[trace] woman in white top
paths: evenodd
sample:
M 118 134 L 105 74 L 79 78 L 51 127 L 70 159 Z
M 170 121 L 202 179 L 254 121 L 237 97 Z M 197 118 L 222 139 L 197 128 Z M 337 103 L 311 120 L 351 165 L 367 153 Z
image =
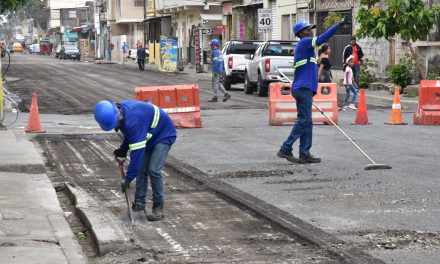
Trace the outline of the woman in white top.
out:
M 353 78 L 353 70 L 352 70 L 354 58 L 353 56 L 349 56 L 346 61 L 346 63 L 343 68 L 344 72 L 344 78 L 343 83 L 346 89 L 346 94 L 343 107 L 342 110 L 347 110 L 347 107 L 351 109 L 357 109 L 355 105 L 356 100 L 358 93 L 358 92 L 356 88 L 357 84 L 355 82 Z M 351 91 L 353 94 L 351 104 L 348 104 L 350 94 Z

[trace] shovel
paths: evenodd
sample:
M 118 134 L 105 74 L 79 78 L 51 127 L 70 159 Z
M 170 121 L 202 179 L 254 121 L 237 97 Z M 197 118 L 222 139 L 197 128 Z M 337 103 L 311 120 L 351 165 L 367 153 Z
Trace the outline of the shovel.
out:
M 364 169 L 367 170 L 391 169 L 392 167 L 388 165 L 384 164 L 379 164 L 377 163 L 371 158 L 344 132 L 327 114 L 317 105 L 313 102 L 312 101 L 313 106 L 317 108 L 321 114 L 325 116 L 353 145 L 354 146 L 372 163 L 367 165 Z M 278 66 L 274 68 L 281 74 L 284 79 L 285 82 L 289 82 L 290 83 L 292 82 L 283 72 L 278 69 Z
M 118 162 L 120 173 L 122 180 L 125 180 L 125 175 L 124 166 L 125 158 L 123 158 L 115 157 L 117 162 Z M 127 190 L 123 193 L 125 194 L 125 198 L 127 206 L 129 220 L 130 220 L 133 225 L 134 223 L 134 222 L 131 209 L 129 200 L 128 195 L 128 190 Z

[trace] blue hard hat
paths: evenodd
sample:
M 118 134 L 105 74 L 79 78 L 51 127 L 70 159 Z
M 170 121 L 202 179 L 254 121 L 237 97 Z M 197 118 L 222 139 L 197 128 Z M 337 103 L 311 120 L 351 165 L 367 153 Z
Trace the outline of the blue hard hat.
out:
M 297 35 L 303 30 L 308 28 L 312 29 L 316 28 L 316 25 L 311 25 L 308 21 L 304 20 L 301 20 L 296 22 L 293 29 L 295 36 L 299 36 Z
M 103 130 L 105 131 L 109 131 L 115 128 L 117 123 L 117 116 L 118 110 L 116 106 L 113 102 L 105 100 L 98 103 L 95 107 L 94 111 L 94 115 L 95 119 Z
M 215 46 L 219 46 L 219 40 L 217 39 L 213 39 L 210 41 L 210 45 Z

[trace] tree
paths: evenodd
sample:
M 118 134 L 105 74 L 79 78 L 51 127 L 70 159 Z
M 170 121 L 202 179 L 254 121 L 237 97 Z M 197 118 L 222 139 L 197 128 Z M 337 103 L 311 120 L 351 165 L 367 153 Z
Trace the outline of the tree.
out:
M 426 77 L 418 55 L 415 51 L 412 43 L 418 40 L 425 40 L 434 26 L 440 15 L 440 5 L 434 5 L 430 8 L 425 8 L 425 4 L 420 0 L 361 0 L 360 3 L 361 4 L 356 21 L 360 23 L 360 27 L 355 33 L 360 37 L 372 37 L 376 39 L 383 38 L 388 40 L 399 34 L 403 40 L 405 40 L 412 57 L 415 62 L 418 75 L 421 80 Z
M 16 9 L 26 3 L 29 0 L 2 0 L 0 4 L 0 14 L 4 13 L 6 11 L 12 11 Z

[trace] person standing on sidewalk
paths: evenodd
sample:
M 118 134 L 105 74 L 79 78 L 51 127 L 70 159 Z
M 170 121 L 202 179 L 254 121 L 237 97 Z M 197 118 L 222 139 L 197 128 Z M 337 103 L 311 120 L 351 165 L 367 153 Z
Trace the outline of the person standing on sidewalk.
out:
M 176 142 L 176 131 L 173 122 L 166 112 L 154 105 L 149 103 L 137 101 L 123 101 L 119 103 L 114 103 L 110 101 L 101 101 L 95 106 L 94 113 L 95 119 L 104 131 L 109 131 L 114 129 L 117 133 L 120 129 L 124 136 L 121 146 L 113 152 L 116 157 L 125 158 L 130 149 L 130 163 L 127 170 L 125 179 L 121 183 L 122 193 L 127 190 L 132 180 L 136 177 L 136 184 L 135 199 L 132 205 L 133 211 L 141 211 L 145 209 L 148 186 L 148 175 L 151 181 L 151 185 L 153 192 L 153 202 L 152 213 L 147 215 L 148 221 L 160 221 L 164 216 L 164 196 L 162 170 L 171 147 Z
M 213 93 L 213 97 L 207 102 L 218 102 L 218 90 L 219 90 L 224 94 L 223 101 L 224 102 L 226 102 L 231 96 L 231 94 L 227 93 L 227 92 L 223 86 L 220 79 L 225 71 L 224 67 L 224 63 L 222 55 L 222 52 L 218 49 L 219 47 L 219 41 L 216 39 L 212 39 L 210 43 L 210 44 L 212 51 L 212 79 Z
M 311 25 L 308 21 L 302 20 L 297 22 L 294 26 L 294 34 L 300 39 L 295 48 L 294 69 L 294 78 L 291 89 L 294 99 L 295 97 L 298 114 L 298 118 L 288 137 L 281 147 L 277 154 L 278 157 L 286 159 L 291 162 L 302 163 L 320 163 L 321 159 L 313 156 L 310 152 L 312 145 L 312 131 L 313 127 L 312 116 L 312 104 L 313 96 L 317 93 L 318 83 L 318 75 L 317 62 L 314 50 L 331 38 L 338 30 L 340 26 L 349 23 L 348 17 L 344 17 L 339 23 L 331 27 L 321 35 L 317 37 L 313 37 L 313 33 L 312 29 L 316 28 L 316 25 Z M 292 153 L 292 146 L 297 139 L 300 139 L 299 152 L 299 158 L 294 157 Z
M 113 42 L 112 44 L 109 40 L 108 51 L 108 57 L 110 62 L 112 59 L 112 52 L 114 48 Z
M 353 79 L 354 74 L 352 69 L 354 66 L 354 57 L 350 55 L 347 59 L 346 64 L 345 63 L 343 67 L 344 73 L 344 78 L 343 83 L 346 89 L 346 95 L 344 101 L 344 105 L 342 109 L 343 111 L 347 111 L 347 107 L 351 109 L 356 110 L 357 109 L 355 105 L 356 100 L 358 93 L 358 92 L 355 86 L 357 86 L 357 85 Z M 348 103 L 351 91 L 353 93 L 352 102 L 353 103 L 349 104 Z
M 144 47 L 140 44 L 138 49 L 137 50 L 137 60 L 140 72 L 145 70 L 145 54 L 146 52 Z
M 128 50 L 128 46 L 126 42 L 123 42 L 122 48 L 123 60 L 124 64 L 127 60 L 127 56 L 126 55 Z
M 362 49 L 356 42 L 356 37 L 352 35 L 350 44 L 345 47 L 343 53 L 343 64 L 345 64 L 349 56 L 353 56 L 353 69 L 352 67 L 354 77 L 354 81 L 355 81 L 357 85 L 359 82 L 360 64 L 361 66 L 362 60 L 364 55 Z
M 318 51 L 318 62 L 317 60 L 318 67 L 318 81 L 321 83 L 331 83 L 333 78 L 331 70 L 331 63 L 329 59 L 329 54 L 330 56 L 331 50 L 330 45 L 327 43 L 323 43 L 325 44 L 322 44 Z

